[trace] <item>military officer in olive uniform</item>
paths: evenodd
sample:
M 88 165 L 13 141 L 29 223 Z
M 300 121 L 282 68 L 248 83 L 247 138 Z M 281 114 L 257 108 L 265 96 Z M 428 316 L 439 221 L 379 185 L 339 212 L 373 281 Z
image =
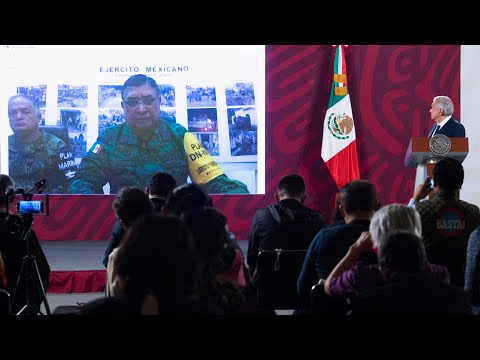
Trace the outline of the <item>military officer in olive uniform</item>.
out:
M 220 193 L 224 194 L 249 193 L 247 186 L 240 181 L 229 179 L 196 137 L 181 125 L 160 119 L 160 90 L 154 79 L 142 74 L 132 75 L 125 83 L 122 92 L 122 107 L 125 113 L 126 123 L 113 126 L 104 131 L 83 158 L 75 177 L 70 185 L 69 192 L 75 194 L 103 194 L 103 186 L 109 182 L 111 195 L 117 193 L 122 187 L 129 186 L 146 187 L 153 174 L 163 172 L 171 174 L 179 184 L 186 183 L 188 175 L 193 182 L 201 185 L 210 194 Z
M 8 104 L 8 114 L 10 126 L 14 133 L 8 137 L 9 153 L 9 174 L 15 181 L 17 187 L 22 187 L 27 191 L 35 188 L 35 183 L 42 179 L 46 179 L 45 193 L 58 194 L 67 194 L 69 183 L 75 174 L 76 168 L 72 148 L 61 139 L 38 128 L 42 118 L 39 107 L 34 100 L 25 95 L 17 94 L 10 98 Z

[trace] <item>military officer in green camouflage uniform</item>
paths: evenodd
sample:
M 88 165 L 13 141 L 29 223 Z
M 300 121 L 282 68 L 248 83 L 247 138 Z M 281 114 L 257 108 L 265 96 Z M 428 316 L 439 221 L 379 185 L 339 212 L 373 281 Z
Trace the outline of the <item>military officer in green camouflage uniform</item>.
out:
M 8 104 L 8 114 L 10 126 L 14 133 L 8 137 L 9 153 L 9 175 L 14 179 L 17 186 L 26 190 L 35 189 L 35 183 L 46 178 L 45 192 L 53 194 L 67 194 L 69 183 L 75 174 L 77 166 L 75 164 L 72 149 L 61 139 L 38 128 L 42 118 L 39 107 L 34 100 L 25 95 L 17 94 L 10 98 Z
M 111 195 L 117 193 L 122 187 L 129 186 L 146 187 L 152 175 L 159 172 L 165 172 L 171 174 L 179 184 L 186 183 L 188 175 L 193 182 L 200 184 L 210 194 L 220 193 L 224 194 L 249 193 L 247 186 L 240 181 L 229 179 L 196 138 L 181 125 L 160 119 L 160 90 L 154 79 L 142 74 L 132 75 L 125 83 L 122 92 L 122 107 L 125 113 L 126 122 L 109 128 L 102 133 L 81 161 L 78 171 L 69 188 L 69 192 L 75 194 L 103 194 L 103 186 L 109 182 Z

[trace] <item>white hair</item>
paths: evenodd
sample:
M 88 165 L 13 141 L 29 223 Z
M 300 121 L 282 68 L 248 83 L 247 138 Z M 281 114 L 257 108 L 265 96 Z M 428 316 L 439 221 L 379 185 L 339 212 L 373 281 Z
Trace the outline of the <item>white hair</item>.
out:
M 454 106 L 452 100 L 447 96 L 436 96 L 433 101 L 434 101 L 439 109 L 443 109 L 443 115 L 446 116 L 452 115 L 454 110 Z
M 396 230 L 402 230 L 411 232 L 420 237 L 422 236 L 422 227 L 420 215 L 414 207 L 408 206 L 401 204 L 395 203 L 381 207 L 372 217 L 369 228 L 370 233 L 375 246 L 379 246 L 389 234 Z

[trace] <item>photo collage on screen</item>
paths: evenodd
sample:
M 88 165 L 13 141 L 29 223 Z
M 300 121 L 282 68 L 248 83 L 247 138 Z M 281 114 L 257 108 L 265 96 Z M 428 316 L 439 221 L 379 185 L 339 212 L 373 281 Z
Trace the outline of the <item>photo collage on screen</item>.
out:
M 100 135 L 109 127 L 120 124 L 125 122 L 124 112 L 121 106 L 123 85 L 99 85 L 98 106 L 99 110 L 98 121 L 98 134 Z M 175 89 L 173 85 L 165 84 L 158 84 L 160 95 L 160 116 L 165 120 L 176 123 L 176 112 L 175 108 L 176 104 L 175 99 Z
M 86 142 L 87 123 L 88 89 L 88 85 L 76 85 L 62 83 L 58 85 L 57 106 L 58 110 L 57 127 L 52 127 L 48 130 L 64 140 L 69 143 L 72 149 L 76 164 L 79 165 L 81 160 L 86 153 L 87 140 Z M 62 134 L 66 129 L 67 139 Z
M 258 151 L 257 131 L 258 127 L 257 117 L 255 105 L 255 100 L 254 87 L 252 82 L 230 82 L 226 88 L 226 95 L 227 111 L 229 132 L 231 156 L 257 155 Z
M 109 127 L 125 122 L 124 113 L 121 104 L 121 94 L 123 87 L 122 85 L 99 85 L 98 90 L 98 135 L 100 135 Z
M 188 131 L 195 135 L 199 141 L 212 156 L 220 156 L 219 146 L 218 125 L 216 90 L 213 84 L 206 82 L 199 82 L 197 83 L 191 83 L 186 85 L 187 95 L 187 105 Z
M 255 105 L 255 98 L 253 82 L 242 82 L 234 81 L 228 83 L 225 89 L 227 110 L 227 119 L 229 132 L 230 148 L 230 156 L 257 155 L 258 151 L 257 146 L 257 119 Z M 200 83 L 191 83 L 187 85 L 187 100 L 188 130 L 193 133 L 208 151 L 211 155 L 215 156 L 224 155 L 219 153 L 218 117 L 216 95 L 216 89 L 214 85 L 206 82 Z

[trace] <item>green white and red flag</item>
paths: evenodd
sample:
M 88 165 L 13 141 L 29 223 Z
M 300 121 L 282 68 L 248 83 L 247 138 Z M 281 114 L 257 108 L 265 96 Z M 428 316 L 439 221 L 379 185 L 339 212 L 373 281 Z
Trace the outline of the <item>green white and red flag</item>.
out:
M 338 45 L 335 50 L 335 54 L 333 74 L 333 81 L 331 89 L 328 107 L 324 121 L 321 156 L 330 172 L 339 190 L 344 185 L 350 181 L 360 179 L 356 140 L 356 134 L 347 82 L 347 77 L 344 51 L 346 45 Z

